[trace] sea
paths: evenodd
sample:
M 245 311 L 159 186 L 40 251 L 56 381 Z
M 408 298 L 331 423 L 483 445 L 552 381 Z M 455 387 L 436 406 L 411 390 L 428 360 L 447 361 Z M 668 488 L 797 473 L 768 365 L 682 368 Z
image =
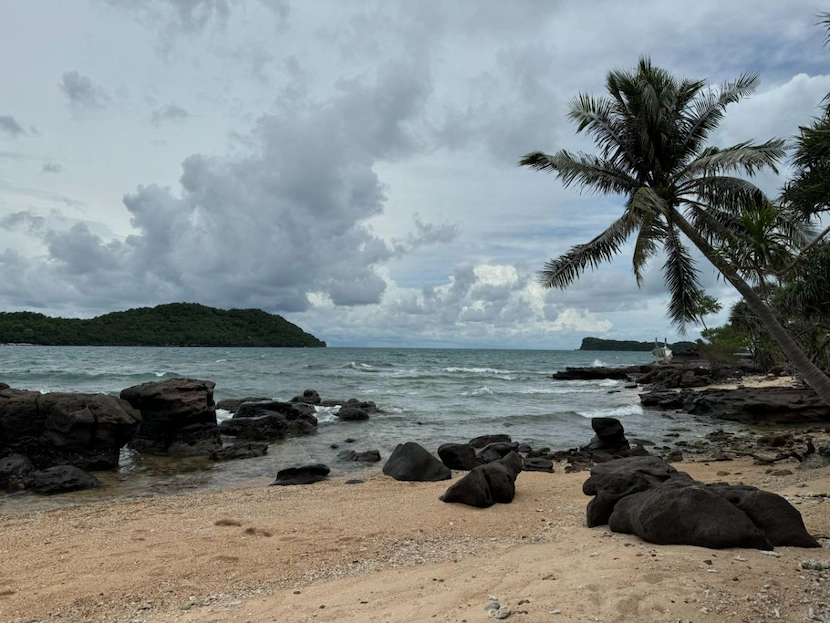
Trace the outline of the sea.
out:
M 318 433 L 272 442 L 265 457 L 219 463 L 203 458 L 180 459 L 143 455 L 124 448 L 118 469 L 95 473 L 104 487 L 49 497 L 23 493 L 0 497 L 0 509 L 10 512 L 53 508 L 73 504 L 271 483 L 280 469 L 301 463 L 322 462 L 331 468 L 330 478 L 356 478 L 379 471 L 397 444 L 414 440 L 435 454 L 441 443 L 463 443 L 479 435 L 504 433 L 535 448 L 570 449 L 590 442 L 592 417 L 616 417 L 622 422 L 628 438 L 660 444 L 673 442 L 679 435 L 691 442 L 729 424 L 686 414 L 641 408 L 638 389 L 627 388 L 622 380 L 556 381 L 550 375 L 569 366 L 623 366 L 651 362 L 650 352 L 369 348 L 163 348 L 0 346 L 0 380 L 14 388 L 50 392 L 100 392 L 118 396 L 122 389 L 142 383 L 175 378 L 191 378 L 215 381 L 215 400 L 259 395 L 286 401 L 308 389 L 316 389 L 324 400 L 344 401 L 350 398 L 374 401 L 381 411 L 362 422 L 341 422 L 336 415 L 337 407 L 317 407 Z M 365 465 L 337 459 L 338 451 L 379 449 L 383 461 Z M 218 409 L 218 421 L 232 415 Z

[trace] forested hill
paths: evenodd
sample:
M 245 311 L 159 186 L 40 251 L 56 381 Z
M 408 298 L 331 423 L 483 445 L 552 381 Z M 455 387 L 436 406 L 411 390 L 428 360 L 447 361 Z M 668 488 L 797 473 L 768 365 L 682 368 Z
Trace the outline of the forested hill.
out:
M 583 340 L 579 350 L 592 351 L 635 351 L 650 352 L 654 347 L 654 342 L 623 341 L 615 340 L 609 340 L 592 337 L 585 337 Z M 694 342 L 682 341 L 681 342 L 671 343 L 667 346 L 676 353 L 684 352 L 695 346 Z M 663 346 L 662 341 L 658 345 Z
M 32 312 L 0 313 L 0 343 L 26 343 L 42 345 L 110 346 L 212 346 L 235 347 L 323 347 L 327 345 L 280 316 L 256 309 L 242 309 L 224 310 L 191 303 L 173 303 L 150 308 L 140 308 L 106 314 L 92 319 L 73 319 L 55 318 Z

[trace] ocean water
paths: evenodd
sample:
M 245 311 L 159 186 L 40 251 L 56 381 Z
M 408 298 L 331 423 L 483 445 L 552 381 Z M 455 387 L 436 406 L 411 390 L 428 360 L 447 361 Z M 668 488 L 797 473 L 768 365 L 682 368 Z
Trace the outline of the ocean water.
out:
M 106 485 L 100 489 L 48 497 L 20 494 L 0 498 L 2 510 L 40 509 L 101 499 L 124 498 L 255 484 L 268 484 L 282 467 L 309 461 L 326 463 L 332 470 L 331 477 L 355 477 L 378 470 L 397 444 L 414 440 L 434 453 L 443 442 L 465 442 L 478 435 L 504 433 L 535 448 L 567 449 L 586 444 L 594 434 L 589 423 L 592 417 L 616 417 L 622 421 L 628 437 L 663 443 L 666 434 L 680 428 L 683 439 L 694 440 L 726 424 L 685 415 L 642 409 L 636 389 L 625 389 L 620 381 L 553 381 L 551 374 L 568 366 L 620 366 L 650 362 L 650 353 L 630 352 L 360 348 L 295 349 L 40 347 L 0 347 L 0 380 L 15 388 L 41 391 L 100 392 L 118 395 L 122 389 L 139 383 L 181 377 L 215 381 L 215 400 L 262 395 L 285 401 L 307 389 L 316 389 L 323 399 L 345 400 L 352 398 L 374 401 L 382 411 L 363 422 L 342 422 L 335 416 L 336 408 L 318 408 L 318 433 L 272 443 L 265 457 L 216 464 L 206 459 L 177 459 L 139 455 L 125 448 L 118 470 L 95 473 Z M 370 465 L 339 461 L 335 456 L 342 449 L 379 449 L 383 461 Z M 219 420 L 230 415 L 219 410 Z

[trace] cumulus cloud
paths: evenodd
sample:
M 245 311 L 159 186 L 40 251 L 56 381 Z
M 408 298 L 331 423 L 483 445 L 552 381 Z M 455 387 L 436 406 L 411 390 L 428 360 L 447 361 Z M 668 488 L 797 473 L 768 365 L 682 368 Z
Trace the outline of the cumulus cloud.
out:
M 328 299 L 335 307 L 378 303 L 387 285 L 377 270 L 395 256 L 407 253 L 424 245 L 445 242 L 457 235 L 454 227 L 415 220 L 414 231 L 397 244 L 388 243 L 373 233 L 369 221 L 384 211 L 384 186 L 373 169 L 377 161 L 401 158 L 419 148 L 409 123 L 417 119 L 430 88 L 429 75 L 392 65 L 366 81 L 342 83 L 337 97 L 328 102 L 261 116 L 239 156 L 192 155 L 183 162 L 179 190 L 148 184 L 123 197 L 135 232 L 123 241 L 102 239 L 83 224 L 44 234 L 47 258 L 30 266 L 31 285 L 27 289 L 43 287 L 44 275 L 60 274 L 67 287 L 99 300 L 125 296 L 121 283 L 132 284 L 121 304 L 134 301 L 195 300 L 223 306 L 259 307 L 275 311 L 307 310 L 311 292 Z M 3 296 L 14 297 L 13 291 L 0 285 Z
M 153 110 L 150 116 L 150 123 L 154 126 L 158 127 L 167 122 L 176 122 L 188 119 L 190 115 L 187 110 L 175 104 L 171 103 L 157 109 Z
M 107 91 L 97 85 L 88 77 L 82 75 L 77 71 L 67 71 L 62 74 L 61 82 L 57 85 L 66 97 L 70 108 L 78 112 L 86 110 L 101 109 L 109 105 L 112 101 Z
M 26 131 L 12 115 L 0 115 L 0 131 L 1 131 L 13 137 L 16 137 L 23 134 L 26 134 Z

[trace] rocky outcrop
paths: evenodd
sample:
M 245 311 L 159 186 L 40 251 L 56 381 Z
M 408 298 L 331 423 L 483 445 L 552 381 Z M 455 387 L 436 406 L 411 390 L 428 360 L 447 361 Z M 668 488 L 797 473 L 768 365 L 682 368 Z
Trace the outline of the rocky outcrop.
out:
M 120 396 L 141 413 L 142 423 L 131 445 L 137 451 L 160 455 L 187 456 L 207 455 L 223 447 L 217 423 L 213 396 L 214 382 L 191 379 L 171 379 L 159 382 L 150 382 L 124 389 Z
M 318 405 L 322 402 L 319 394 L 316 390 L 312 389 L 306 389 L 301 395 L 295 396 L 291 399 L 291 402 L 299 402 L 314 405 Z
M 267 443 L 252 441 L 254 442 L 238 442 L 231 445 L 212 452 L 209 456 L 211 460 L 219 462 L 252 458 L 263 456 L 267 453 L 268 445 Z
M 369 419 L 369 413 L 367 410 L 360 407 L 358 402 L 356 400 L 353 402 L 348 402 L 341 407 L 336 414 L 338 418 L 344 421 L 361 421 Z
M 714 418 L 745 423 L 765 423 L 784 424 L 818 422 L 830 420 L 830 406 L 824 404 L 811 388 L 774 387 L 765 388 L 707 389 L 698 391 L 684 390 L 678 392 L 656 389 L 640 395 L 642 406 L 666 409 L 681 409 L 693 415 L 706 415 Z
M 451 479 L 451 470 L 416 442 L 407 442 L 397 446 L 390 456 L 383 468 L 383 473 L 401 481 L 421 481 L 430 482 Z
M 292 466 L 279 471 L 276 479 L 270 486 L 283 486 L 312 484 L 326 479 L 330 471 L 329 467 L 320 463 L 310 463 L 301 465 Z
M 510 453 L 518 451 L 519 445 L 517 442 L 508 441 L 492 442 L 475 452 L 482 463 L 488 463 L 494 461 L 500 460 Z
M 603 463 L 592 468 L 590 477 L 583 485 L 583 493 L 594 496 L 588 505 L 585 517 L 589 528 L 607 523 L 612 531 L 634 534 L 647 541 L 659 544 L 683 544 L 714 548 L 746 547 L 769 550 L 775 546 L 820 547 L 819 543 L 807 532 L 799 512 L 782 497 L 753 487 L 723 483 L 706 484 L 699 482 L 656 457 L 632 457 Z
M 651 371 L 653 366 L 651 364 L 622 367 L 567 367 L 562 371 L 557 371 L 551 377 L 556 380 L 602 380 L 606 379 L 619 380 L 636 380 L 639 376 L 647 373 Z
M 101 486 L 100 481 L 92 475 L 77 467 L 70 465 L 58 465 L 33 473 L 31 489 L 40 494 L 56 494 L 79 490 L 94 488 Z
M 641 384 L 647 384 L 667 388 L 694 388 L 708 386 L 714 382 L 710 375 L 710 371 L 707 367 L 690 365 L 660 365 L 654 367 L 648 372 L 639 377 L 637 381 Z
M 506 434 L 494 434 L 490 435 L 484 435 L 472 439 L 467 443 L 475 449 L 481 449 L 490 444 L 495 443 L 511 443 L 512 441 L 511 437 Z
M 219 427 L 222 434 L 250 440 L 267 440 L 281 438 L 291 435 L 304 435 L 316 432 L 318 423 L 313 406 L 305 403 L 297 402 L 265 401 L 267 402 L 248 402 L 241 404 L 233 418 L 223 421 Z
M 42 469 L 56 465 L 69 464 L 86 469 L 109 469 L 117 467 L 120 450 L 135 435 L 142 421 L 141 415 L 125 401 L 105 394 L 70 393 L 47 393 L 12 389 L 5 385 L 0 388 L 0 454 L 16 453 L 29 457 L 37 468 Z
M 476 467 L 449 488 L 439 499 L 448 503 L 459 503 L 481 508 L 487 508 L 496 503 L 511 503 L 515 495 L 515 480 L 523 468 L 522 460 L 517 453 L 511 452 L 502 458 Z

